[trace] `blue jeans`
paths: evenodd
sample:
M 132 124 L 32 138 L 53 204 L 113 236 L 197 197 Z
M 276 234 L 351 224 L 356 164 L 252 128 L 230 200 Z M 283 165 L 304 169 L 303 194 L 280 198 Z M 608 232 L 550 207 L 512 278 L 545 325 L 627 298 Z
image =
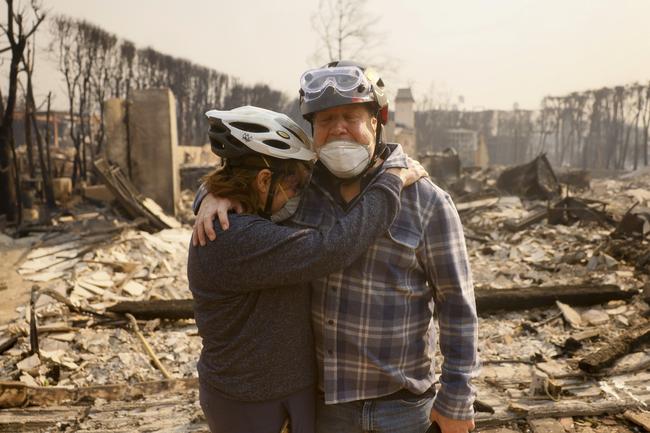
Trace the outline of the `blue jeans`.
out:
M 425 433 L 430 424 L 429 417 L 433 403 L 433 397 L 415 397 L 404 400 L 367 400 L 329 405 L 325 405 L 322 396 L 317 397 L 316 418 L 316 433 Z

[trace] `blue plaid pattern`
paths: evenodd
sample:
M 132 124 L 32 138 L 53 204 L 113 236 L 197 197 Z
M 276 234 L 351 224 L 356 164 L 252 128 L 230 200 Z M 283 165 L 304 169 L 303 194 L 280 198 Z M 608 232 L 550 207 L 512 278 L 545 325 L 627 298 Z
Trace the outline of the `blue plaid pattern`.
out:
M 401 210 L 386 235 L 380 238 L 350 267 L 313 282 L 312 313 L 319 368 L 319 385 L 328 404 L 375 398 L 405 389 L 420 395 L 434 383 L 434 360 L 436 332 L 433 321 L 434 304 L 438 311 L 441 350 L 444 357 L 439 389 L 433 405 L 441 414 L 456 419 L 469 419 L 473 417 L 472 405 L 475 393 L 470 381 L 478 371 L 477 342 L 477 319 L 472 280 L 461 223 L 450 196 L 427 179 L 422 179 L 415 184 L 403 190 L 401 196 Z M 315 177 L 311 187 L 304 193 L 300 208 L 292 218 L 291 225 L 326 228 L 334 224 L 344 211 Z M 406 166 L 406 156 L 399 145 L 391 145 L 392 152 L 381 169 Z M 364 200 L 362 193 L 356 200 Z

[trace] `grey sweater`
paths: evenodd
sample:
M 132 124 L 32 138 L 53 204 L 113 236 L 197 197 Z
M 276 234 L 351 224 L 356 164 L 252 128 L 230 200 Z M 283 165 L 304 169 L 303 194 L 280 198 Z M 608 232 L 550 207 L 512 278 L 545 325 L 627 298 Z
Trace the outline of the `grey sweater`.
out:
M 369 247 L 376 238 L 386 231 L 399 211 L 401 179 L 385 173 L 366 191 L 364 195 L 336 225 L 327 230 L 293 228 L 277 225 L 256 215 L 244 214 L 230 214 L 230 228 L 224 232 L 216 221 L 217 239 L 202 247 L 190 247 L 188 262 L 188 280 L 193 297 L 196 323 L 203 342 L 203 348 L 198 364 L 199 380 L 227 397 L 245 401 L 258 401 L 278 398 L 300 390 L 315 383 L 315 364 L 311 325 L 309 281 L 348 266 Z

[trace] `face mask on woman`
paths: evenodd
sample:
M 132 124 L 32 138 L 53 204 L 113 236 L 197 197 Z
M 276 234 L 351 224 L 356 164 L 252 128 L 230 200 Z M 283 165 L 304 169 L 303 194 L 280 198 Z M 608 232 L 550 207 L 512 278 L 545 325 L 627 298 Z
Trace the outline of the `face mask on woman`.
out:
M 358 143 L 344 140 L 337 140 L 325 144 L 318 152 L 319 159 L 324 166 L 336 177 L 344 179 L 355 177 L 364 171 L 370 162 L 372 157 L 369 146 L 362 145 Z
M 272 222 L 276 223 L 284 221 L 288 219 L 297 211 L 301 198 L 300 194 L 298 194 L 288 200 L 280 210 L 271 214 L 270 218 Z
M 281 183 L 278 184 L 278 191 L 285 197 L 286 201 L 282 208 L 270 215 L 271 221 L 275 223 L 285 221 L 295 214 L 299 206 L 302 194 L 304 190 L 310 182 L 312 166 L 303 165 L 296 172 L 288 178 L 294 195 L 290 198 Z

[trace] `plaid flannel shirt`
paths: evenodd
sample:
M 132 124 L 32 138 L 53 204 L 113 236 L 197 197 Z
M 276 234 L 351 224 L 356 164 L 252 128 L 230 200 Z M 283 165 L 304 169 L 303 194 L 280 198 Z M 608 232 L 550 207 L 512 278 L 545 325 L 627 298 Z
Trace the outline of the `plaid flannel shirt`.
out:
M 328 404 L 375 398 L 405 389 L 420 395 L 434 383 L 434 355 L 436 332 L 433 321 L 434 304 L 438 311 L 441 350 L 444 357 L 439 387 L 433 406 L 442 414 L 453 419 L 471 419 L 473 415 L 472 405 L 475 393 L 470 381 L 477 373 L 477 318 L 472 281 L 461 222 L 449 195 L 426 178 L 403 190 L 401 196 L 401 210 L 387 233 L 376 241 L 365 254 L 349 267 L 313 282 L 312 311 L 319 375 L 319 385 Z M 315 177 L 310 188 L 303 195 L 301 205 L 289 224 L 308 227 L 326 227 L 332 225 L 345 211 Z M 406 156 L 399 145 L 390 145 L 392 151 L 380 171 L 392 167 L 406 167 Z

